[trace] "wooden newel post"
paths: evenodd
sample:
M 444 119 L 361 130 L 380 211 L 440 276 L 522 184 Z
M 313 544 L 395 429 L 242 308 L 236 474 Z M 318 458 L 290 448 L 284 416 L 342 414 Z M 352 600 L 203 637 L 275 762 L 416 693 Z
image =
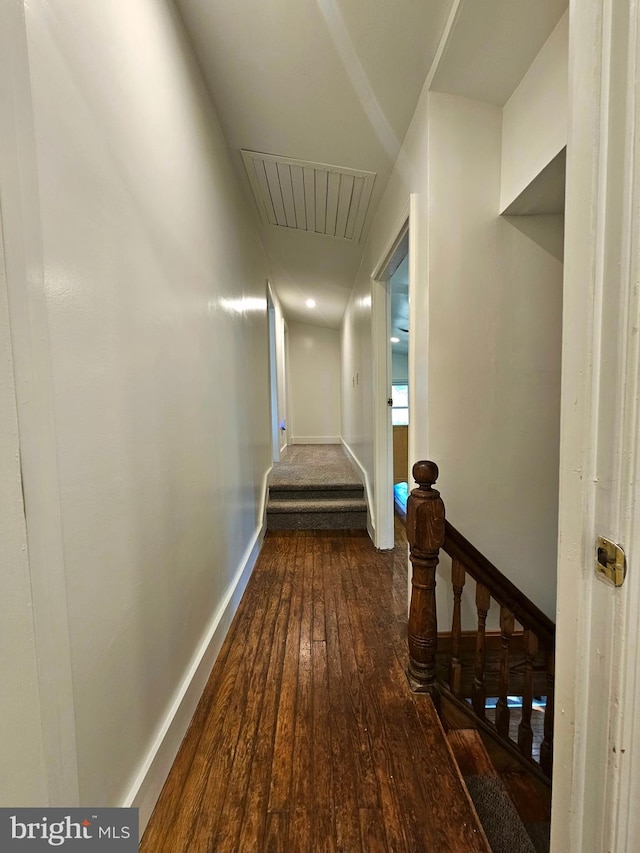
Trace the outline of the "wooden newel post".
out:
M 413 476 L 419 487 L 412 490 L 408 499 L 406 527 L 412 566 L 412 586 L 408 630 L 409 659 L 408 676 L 411 688 L 415 692 L 426 692 L 432 695 L 435 705 L 439 706 L 439 691 L 436 675 L 437 625 L 435 590 L 436 584 L 435 574 L 439 559 L 439 550 L 444 543 L 445 533 L 445 511 L 443 502 L 438 491 L 432 488 L 438 477 L 439 472 L 436 464 L 429 461 L 419 461 L 413 467 Z

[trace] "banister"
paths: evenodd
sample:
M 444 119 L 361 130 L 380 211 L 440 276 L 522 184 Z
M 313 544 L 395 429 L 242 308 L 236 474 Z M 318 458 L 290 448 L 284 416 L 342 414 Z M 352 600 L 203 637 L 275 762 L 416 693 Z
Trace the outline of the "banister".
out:
M 439 699 L 439 691 L 436 675 L 437 625 L 435 589 L 435 574 L 439 559 L 438 555 L 444 541 L 445 523 L 444 505 L 437 490 L 433 489 L 439 473 L 436 463 L 421 460 L 413 466 L 412 473 L 419 487 L 411 491 L 407 506 L 406 528 L 412 566 L 412 587 L 408 626 L 409 662 L 408 676 L 413 691 L 430 693 L 437 707 Z
M 458 698 L 465 695 L 470 698 L 476 718 L 487 726 L 487 648 L 486 622 L 492 598 L 500 605 L 500 667 L 495 722 L 490 725 L 503 741 L 519 748 L 520 754 L 529 762 L 533 761 L 531 717 L 534 692 L 534 675 L 539 688 L 539 672 L 546 682 L 538 695 L 546 695 L 544 710 L 544 737 L 539 743 L 539 763 L 545 774 L 551 777 L 553 752 L 555 625 L 545 614 L 453 526 L 445 518 L 445 507 L 438 491 L 433 488 L 439 474 L 437 464 L 421 460 L 413 466 L 412 474 L 419 487 L 412 490 L 408 498 L 406 524 L 412 571 L 408 634 L 409 656 L 408 677 L 412 691 L 429 693 L 439 709 L 441 698 L 440 680 L 447 695 Z M 438 660 L 438 637 L 436 595 L 436 572 L 441 548 L 452 558 L 453 611 L 452 615 L 450 661 Z M 475 600 L 477 624 L 474 659 L 470 667 L 461 656 L 461 601 L 466 574 L 476 582 Z M 510 728 L 509 696 L 512 677 L 522 680 L 522 714 L 516 742 Z M 513 649 L 514 620 L 523 627 L 524 653 Z M 473 676 L 471 684 L 464 677 L 465 667 Z M 540 667 L 537 651 L 539 642 L 543 661 Z M 449 674 L 449 684 L 442 678 L 445 667 Z M 512 668 L 512 654 L 521 656 Z
M 541 642 L 553 648 L 555 640 L 555 623 L 545 614 L 479 551 L 449 522 L 445 520 L 445 536 L 443 550 L 451 557 L 459 560 L 463 563 L 468 574 L 489 589 L 493 598 L 510 609 L 519 623 L 535 632 Z

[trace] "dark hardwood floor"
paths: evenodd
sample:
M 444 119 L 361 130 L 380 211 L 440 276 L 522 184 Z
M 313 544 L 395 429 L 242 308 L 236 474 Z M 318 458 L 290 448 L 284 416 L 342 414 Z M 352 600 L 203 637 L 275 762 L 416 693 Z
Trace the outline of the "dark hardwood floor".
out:
M 403 525 L 396 525 L 397 543 L 395 552 L 377 553 L 364 531 L 276 531 L 269 533 L 233 625 L 142 841 L 142 853 L 291 853 L 410 851 L 417 853 L 472 853 L 489 850 L 429 698 L 410 694 L 404 672 L 406 661 L 407 559 Z

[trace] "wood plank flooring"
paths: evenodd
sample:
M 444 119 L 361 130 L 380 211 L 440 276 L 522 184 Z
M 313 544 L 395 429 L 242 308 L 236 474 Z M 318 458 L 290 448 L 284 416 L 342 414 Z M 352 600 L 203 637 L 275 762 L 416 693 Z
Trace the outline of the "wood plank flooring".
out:
M 430 699 L 410 694 L 405 676 L 407 587 L 405 530 L 398 524 L 395 552 L 378 553 L 362 531 L 270 531 L 242 602 L 142 841 L 141 853 L 372 853 L 392 851 L 419 853 L 488 853 L 488 845 L 470 803 Z

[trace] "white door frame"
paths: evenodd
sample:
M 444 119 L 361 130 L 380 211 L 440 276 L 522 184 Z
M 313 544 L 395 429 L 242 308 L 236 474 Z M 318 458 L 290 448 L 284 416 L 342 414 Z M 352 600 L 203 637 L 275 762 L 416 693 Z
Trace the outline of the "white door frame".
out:
M 285 426 L 284 438 L 285 438 L 283 449 L 293 444 L 293 427 L 291 415 L 290 394 L 289 348 L 289 332 L 287 322 L 283 319 L 282 323 L 283 335 L 283 395 Z
M 391 392 L 390 312 L 387 270 L 393 255 L 408 231 L 409 241 L 409 351 L 408 357 L 409 403 L 408 453 L 410 463 L 413 458 L 415 443 L 414 433 L 415 421 L 411 390 L 413 382 L 415 334 L 411 304 L 415 304 L 414 293 L 416 283 L 415 258 L 417 245 L 416 224 L 416 194 L 411 194 L 397 219 L 371 276 L 372 302 L 372 336 L 374 403 L 374 511 L 375 547 L 381 550 L 394 548 L 393 455 L 393 439 L 390 410 L 387 402 Z
M 267 303 L 269 358 L 270 406 L 270 418 L 272 453 L 272 461 L 277 462 L 280 458 L 280 435 L 278 411 L 277 346 L 277 313 L 270 283 L 267 279 Z
M 570 95 L 567 183 L 562 392 L 555 743 L 551 849 L 556 853 L 636 851 L 640 829 L 640 597 L 639 404 L 640 372 L 640 94 L 637 83 L 640 66 L 640 11 L 636 0 L 571 0 L 569 65 Z M 627 579 L 617 590 L 595 578 L 595 536 L 604 535 L 623 546 L 627 555 Z

